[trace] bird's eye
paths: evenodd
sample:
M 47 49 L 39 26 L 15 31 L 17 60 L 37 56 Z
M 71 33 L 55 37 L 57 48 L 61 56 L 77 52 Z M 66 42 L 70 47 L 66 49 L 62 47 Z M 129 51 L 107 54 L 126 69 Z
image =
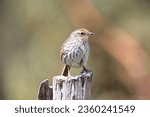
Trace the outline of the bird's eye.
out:
M 81 32 L 81 35 L 85 35 L 85 33 L 83 32 Z

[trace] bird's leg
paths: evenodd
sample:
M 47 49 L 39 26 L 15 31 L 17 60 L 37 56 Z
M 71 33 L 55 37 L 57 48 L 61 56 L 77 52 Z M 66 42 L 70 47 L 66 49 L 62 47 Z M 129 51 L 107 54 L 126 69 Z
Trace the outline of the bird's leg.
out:
M 70 74 L 70 69 L 71 69 L 69 65 L 68 68 L 68 76 L 72 76 Z
M 89 70 L 84 66 L 83 65 L 83 69 L 81 73 L 82 76 L 89 77 L 93 76 L 93 72 L 90 70 Z
M 82 69 L 81 74 L 85 72 L 86 72 L 90 71 L 84 66 L 83 67 L 83 71 Z
M 83 71 L 87 71 L 86 67 L 84 65 L 83 67 Z
M 65 65 L 62 71 L 61 75 L 65 76 L 69 76 L 68 75 L 70 76 L 70 67 L 71 66 Z

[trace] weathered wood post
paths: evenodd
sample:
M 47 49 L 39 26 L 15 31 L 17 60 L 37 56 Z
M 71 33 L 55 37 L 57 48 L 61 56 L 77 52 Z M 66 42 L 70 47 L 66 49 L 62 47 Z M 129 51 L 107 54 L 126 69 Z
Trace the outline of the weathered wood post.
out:
M 85 100 L 90 99 L 91 93 L 91 86 L 93 73 L 90 71 L 86 71 L 88 72 L 85 72 L 80 75 L 74 77 L 72 76 L 64 77 L 66 76 L 54 76 L 53 79 L 53 86 L 51 87 L 49 87 L 48 82 L 48 80 L 43 81 L 40 86 L 38 94 L 38 99 L 41 100 Z

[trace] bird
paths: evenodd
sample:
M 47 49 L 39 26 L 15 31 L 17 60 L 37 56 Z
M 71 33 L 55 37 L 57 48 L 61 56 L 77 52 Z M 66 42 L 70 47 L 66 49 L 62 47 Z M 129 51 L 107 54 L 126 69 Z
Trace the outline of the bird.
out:
M 83 67 L 83 69 L 81 73 L 86 72 L 84 71 L 88 71 L 88 68 L 87 70 L 86 65 L 88 60 L 90 48 L 89 46 L 88 39 L 90 35 L 94 35 L 94 33 L 89 31 L 88 30 L 84 28 L 79 28 L 81 29 L 78 29 L 72 32 L 68 38 L 66 39 L 61 48 L 60 54 L 60 58 L 63 63 L 64 63 L 64 67 L 62 71 L 61 75 L 66 76 L 70 76 L 70 69 L 73 68 L 78 68 Z

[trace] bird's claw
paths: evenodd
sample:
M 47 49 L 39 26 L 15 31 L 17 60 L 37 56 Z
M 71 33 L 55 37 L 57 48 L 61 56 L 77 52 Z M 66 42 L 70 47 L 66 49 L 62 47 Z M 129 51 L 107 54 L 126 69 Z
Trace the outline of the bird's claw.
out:
M 91 72 L 91 70 L 88 70 L 84 65 L 83 67 L 83 71 L 82 69 L 81 74 Z
M 83 69 L 81 72 L 81 75 L 84 76 L 93 76 L 93 72 L 92 71 L 87 69 Z

